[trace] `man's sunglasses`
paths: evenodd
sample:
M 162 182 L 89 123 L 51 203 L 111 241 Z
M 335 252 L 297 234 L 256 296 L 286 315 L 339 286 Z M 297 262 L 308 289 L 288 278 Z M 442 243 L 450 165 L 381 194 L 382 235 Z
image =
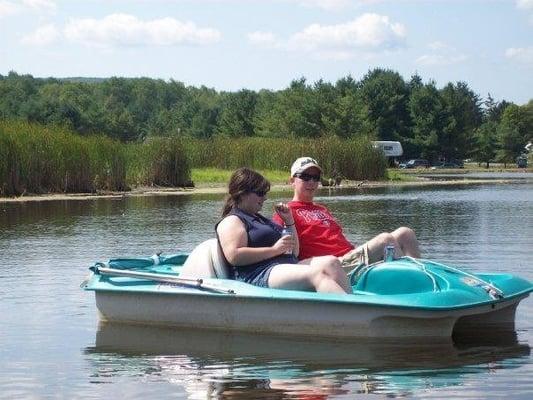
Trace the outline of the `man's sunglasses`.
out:
M 268 192 L 269 191 L 261 190 L 250 190 L 250 193 L 253 193 L 259 197 L 265 197 Z
M 306 182 L 311 180 L 315 182 L 319 182 L 321 178 L 321 176 L 319 175 L 314 175 L 303 173 L 298 173 L 294 175 L 294 176 L 301 179 L 301 180 L 306 181 Z

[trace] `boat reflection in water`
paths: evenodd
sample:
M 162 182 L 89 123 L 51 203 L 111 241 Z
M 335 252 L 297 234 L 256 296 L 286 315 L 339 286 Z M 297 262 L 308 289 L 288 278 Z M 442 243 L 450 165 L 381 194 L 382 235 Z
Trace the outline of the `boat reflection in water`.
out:
M 142 376 L 146 379 L 163 380 L 183 387 L 190 398 L 283 398 L 290 396 L 320 398 L 344 394 L 375 393 L 394 395 L 405 395 L 429 388 L 460 386 L 469 374 L 478 373 L 483 374 L 499 368 L 513 368 L 521 365 L 520 358 L 526 363 L 530 352 L 530 345 L 517 343 L 516 333 L 495 337 L 487 337 L 481 341 L 477 336 L 475 342 L 454 344 L 450 341 L 420 345 L 394 342 L 386 343 L 367 340 L 354 342 L 301 340 L 290 338 L 234 333 L 177 329 L 107 323 L 100 325 L 96 335 L 95 346 L 85 349 L 95 377 L 128 376 Z

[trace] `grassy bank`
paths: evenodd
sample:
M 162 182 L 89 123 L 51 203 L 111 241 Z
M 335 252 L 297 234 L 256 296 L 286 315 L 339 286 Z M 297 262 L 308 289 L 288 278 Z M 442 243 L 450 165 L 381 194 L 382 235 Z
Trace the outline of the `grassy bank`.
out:
M 98 189 L 123 190 L 127 187 L 125 177 L 125 158 L 121 144 L 103 136 L 94 136 L 86 138 L 75 135 L 61 127 L 47 127 L 21 122 L 0 122 L 0 195 L 17 195 L 25 193 L 70 192 L 92 192 Z
M 336 138 L 306 139 L 237 138 L 222 137 L 209 140 L 155 138 L 143 143 L 126 144 L 101 136 L 80 136 L 63 127 L 39 125 L 15 121 L 0 121 L 0 196 L 11 196 L 29 193 L 35 194 L 50 193 L 92 193 L 100 191 L 124 191 L 137 186 L 154 186 L 171 187 L 190 186 L 195 182 L 205 184 L 227 182 L 232 171 L 239 167 L 247 166 L 262 172 L 274 184 L 286 183 L 291 163 L 298 157 L 308 155 L 317 158 L 323 167 L 326 178 L 339 176 L 346 180 L 378 180 L 387 177 L 386 162 L 380 152 L 372 148 L 369 140 L 343 140 Z
M 15 121 L 8 122 L 0 121 L 0 196 L 10 196 L 28 193 L 93 193 L 99 191 L 126 191 L 132 185 L 184 186 L 191 182 L 190 171 L 182 144 L 176 140 L 161 140 L 139 145 L 126 145 L 103 136 L 81 137 L 62 127 L 51 127 Z
M 193 180 L 197 186 L 221 186 L 227 184 L 234 169 L 221 170 L 221 169 L 206 167 L 208 168 L 191 168 L 191 175 Z M 288 181 L 289 171 L 275 170 L 257 170 L 273 184 L 286 184 Z
M 386 177 L 386 161 L 380 152 L 372 147 L 371 142 L 367 140 L 343 140 L 333 137 L 314 139 L 233 138 L 221 137 L 210 140 L 186 140 L 185 145 L 192 168 L 208 168 L 230 170 L 243 166 L 247 166 L 262 171 L 283 171 L 281 179 L 286 181 L 292 162 L 297 158 L 303 156 L 312 156 L 320 162 L 326 177 L 340 176 L 350 180 L 377 180 Z

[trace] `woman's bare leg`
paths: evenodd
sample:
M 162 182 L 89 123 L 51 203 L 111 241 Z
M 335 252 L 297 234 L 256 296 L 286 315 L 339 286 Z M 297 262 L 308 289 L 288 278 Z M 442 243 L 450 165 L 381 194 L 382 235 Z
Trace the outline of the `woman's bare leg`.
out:
M 280 264 L 275 266 L 271 271 L 268 281 L 269 287 L 276 288 L 299 290 L 314 290 L 318 292 L 329 293 L 352 293 L 346 275 L 340 266 L 340 263 L 336 257 L 330 256 L 316 257 L 306 260 L 300 264 Z

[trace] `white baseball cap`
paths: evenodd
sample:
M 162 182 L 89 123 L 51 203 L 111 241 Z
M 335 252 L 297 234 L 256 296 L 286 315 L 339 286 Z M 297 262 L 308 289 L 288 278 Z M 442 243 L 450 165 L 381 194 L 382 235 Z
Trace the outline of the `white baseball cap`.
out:
M 309 168 L 314 167 L 318 168 L 322 173 L 322 168 L 321 168 L 316 160 L 310 157 L 300 157 L 292 164 L 291 169 L 291 177 L 293 177 L 297 174 L 302 173 Z

